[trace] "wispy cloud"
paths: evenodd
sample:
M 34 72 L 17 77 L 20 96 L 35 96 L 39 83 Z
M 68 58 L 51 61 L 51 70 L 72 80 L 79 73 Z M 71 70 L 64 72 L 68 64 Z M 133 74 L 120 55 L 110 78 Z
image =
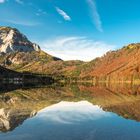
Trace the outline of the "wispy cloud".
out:
M 0 0 L 0 4 L 6 2 L 6 0 Z
M 42 9 L 38 9 L 36 14 L 37 16 L 46 15 L 48 13 Z
M 39 44 L 42 44 L 43 50 L 44 50 L 53 55 L 63 59 L 64 60 L 78 60 L 89 61 L 97 57 L 99 57 L 106 53 L 107 51 L 112 50 L 116 48 L 116 46 L 112 45 L 110 45 L 101 41 L 96 41 L 89 39 L 85 37 L 58 37 L 54 39 L 51 39 L 47 40 Z
M 56 7 L 56 11 L 67 21 L 70 21 L 71 19 L 71 17 L 64 11 L 58 7 Z
M 96 6 L 95 0 L 87 0 L 88 6 L 89 4 L 90 11 L 92 18 L 93 22 L 95 25 L 98 31 L 103 32 L 102 23 L 101 19 Z
M 21 0 L 15 0 L 18 4 L 22 4 L 25 3 Z

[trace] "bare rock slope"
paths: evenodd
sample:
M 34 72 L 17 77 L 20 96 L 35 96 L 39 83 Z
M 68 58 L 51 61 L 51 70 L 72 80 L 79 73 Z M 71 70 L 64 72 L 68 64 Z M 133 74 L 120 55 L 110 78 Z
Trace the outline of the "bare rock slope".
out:
M 24 52 L 39 51 L 40 49 L 40 47 L 36 44 L 29 41 L 26 36 L 19 32 L 17 29 L 9 27 L 0 27 L 0 53 L 5 53 L 18 52 L 16 51 L 20 52 Z

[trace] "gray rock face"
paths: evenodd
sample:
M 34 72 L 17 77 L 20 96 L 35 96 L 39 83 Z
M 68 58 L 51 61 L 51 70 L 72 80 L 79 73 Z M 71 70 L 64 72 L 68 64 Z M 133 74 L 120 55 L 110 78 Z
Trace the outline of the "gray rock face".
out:
M 0 27 L 0 53 L 5 53 L 20 52 L 24 52 L 39 51 L 40 49 L 40 47 L 36 44 L 29 41 L 26 36 L 20 33 L 17 29 L 8 27 Z

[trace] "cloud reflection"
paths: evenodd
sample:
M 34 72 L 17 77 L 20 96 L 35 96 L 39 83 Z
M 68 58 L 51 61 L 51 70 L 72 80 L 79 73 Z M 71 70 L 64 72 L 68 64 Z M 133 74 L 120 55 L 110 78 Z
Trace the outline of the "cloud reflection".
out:
M 45 121 L 53 123 L 70 124 L 74 124 L 78 123 L 80 124 L 81 122 L 95 120 L 100 119 L 104 117 L 108 117 L 111 116 L 110 113 L 108 113 L 104 111 L 98 106 L 93 105 L 90 103 L 86 101 L 76 102 L 64 102 L 64 101 L 46 108 L 38 112 L 37 117 L 38 118 Z

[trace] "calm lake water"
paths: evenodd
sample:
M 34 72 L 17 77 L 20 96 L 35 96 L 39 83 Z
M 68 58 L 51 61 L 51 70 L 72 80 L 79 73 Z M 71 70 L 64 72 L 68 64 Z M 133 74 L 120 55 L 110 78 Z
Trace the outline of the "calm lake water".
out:
M 140 90 L 139 86 L 133 87 L 129 85 L 104 86 L 80 85 L 73 85 L 71 86 L 55 86 L 51 87 L 31 88 L 20 89 L 16 88 L 8 91 L 1 91 L 0 98 L 0 140 L 140 140 Z

